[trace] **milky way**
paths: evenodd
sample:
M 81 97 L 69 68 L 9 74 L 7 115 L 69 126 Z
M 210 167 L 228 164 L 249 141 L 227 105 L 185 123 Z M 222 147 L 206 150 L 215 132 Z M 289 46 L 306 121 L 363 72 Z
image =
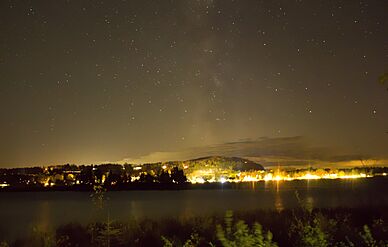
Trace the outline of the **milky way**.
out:
M 388 70 L 387 1 L 309 1 L 295 0 L 273 1 L 229 1 L 225 0 L 183 1 L 10 1 L 2 0 L 0 4 L 0 95 L 1 111 L 0 134 L 0 166 L 59 164 L 68 162 L 85 163 L 120 160 L 163 151 L 167 152 L 243 140 L 256 140 L 261 137 L 276 138 L 302 136 L 315 145 L 345 150 L 350 153 L 386 156 L 388 144 L 388 91 L 378 83 L 378 77 Z

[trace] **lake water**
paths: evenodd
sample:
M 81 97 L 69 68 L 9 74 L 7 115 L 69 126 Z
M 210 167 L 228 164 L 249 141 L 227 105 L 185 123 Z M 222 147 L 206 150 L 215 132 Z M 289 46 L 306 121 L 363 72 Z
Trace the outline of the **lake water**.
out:
M 287 208 L 293 208 L 299 205 L 294 192 L 298 191 L 300 198 L 310 203 L 315 207 L 357 207 L 388 206 L 388 178 L 378 177 L 376 178 L 341 180 L 322 180 L 275 182 L 263 182 L 238 185 L 237 189 L 159 191 L 130 191 L 110 192 L 106 193 L 107 199 L 103 210 L 98 210 L 88 192 L 0 192 L 0 239 L 12 239 L 22 236 L 35 227 L 45 231 L 55 228 L 59 225 L 71 222 L 79 222 L 84 224 L 98 220 L 106 220 L 108 212 L 112 220 L 128 221 L 132 219 L 174 217 L 182 218 L 212 214 L 223 214 L 230 209 L 236 211 L 263 209 L 281 210 Z

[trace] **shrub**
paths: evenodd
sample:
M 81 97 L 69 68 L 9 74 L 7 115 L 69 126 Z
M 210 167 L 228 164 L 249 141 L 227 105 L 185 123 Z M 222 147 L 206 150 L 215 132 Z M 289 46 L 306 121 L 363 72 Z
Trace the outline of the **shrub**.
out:
M 272 241 L 272 234 L 269 230 L 266 234 L 263 234 L 262 227 L 259 223 L 254 223 L 251 230 L 248 225 L 242 220 L 233 225 L 233 215 L 231 211 L 227 211 L 225 218 L 225 230 L 221 225 L 217 225 L 217 230 L 216 234 L 218 239 L 223 247 L 238 247 L 242 246 L 249 247 L 253 246 L 260 247 L 277 247 L 277 244 Z

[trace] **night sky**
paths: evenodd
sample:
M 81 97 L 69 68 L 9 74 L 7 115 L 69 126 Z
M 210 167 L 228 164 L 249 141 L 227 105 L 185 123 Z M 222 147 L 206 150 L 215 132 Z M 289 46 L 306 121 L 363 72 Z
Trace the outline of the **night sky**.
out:
M 288 156 L 287 152 L 300 153 L 301 158 L 312 159 L 329 150 L 338 156 L 351 154 L 374 158 L 388 157 L 388 90 L 378 82 L 378 77 L 388 70 L 388 2 L 384 0 L 368 1 L 289 0 L 269 1 L 186 0 L 140 1 L 51 1 L 13 1 L 1 0 L 0 5 L 0 88 L 1 117 L 0 126 L 0 166 L 5 167 L 73 163 L 88 163 L 108 161 L 143 161 L 201 156 L 211 149 L 211 154 L 255 156 L 266 155 Z M 191 154 L 178 156 L 179 152 Z M 301 157 L 306 153 L 312 157 Z

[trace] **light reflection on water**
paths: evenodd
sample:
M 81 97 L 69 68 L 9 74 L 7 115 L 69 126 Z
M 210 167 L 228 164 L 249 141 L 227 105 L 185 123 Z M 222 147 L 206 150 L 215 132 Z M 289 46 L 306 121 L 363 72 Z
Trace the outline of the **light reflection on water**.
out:
M 275 196 L 275 202 L 274 206 L 276 210 L 276 211 L 281 212 L 283 209 L 284 211 L 284 205 L 283 207 L 282 199 L 279 193 L 276 193 Z
M 272 209 L 279 211 L 299 206 L 294 192 L 298 190 L 299 197 L 312 207 L 341 207 L 388 206 L 388 195 L 383 188 L 388 188 L 388 178 L 373 178 L 371 179 L 349 180 L 331 180 L 293 181 L 289 182 L 279 181 L 272 181 L 242 184 L 232 189 L 202 190 L 158 191 L 134 191 L 108 192 L 104 210 L 98 210 L 91 200 L 89 193 L 81 192 L 34 192 L 0 193 L 0 238 L 12 238 L 22 235 L 31 230 L 33 225 L 39 230 L 46 231 L 54 228 L 61 224 L 72 222 L 79 222 L 85 224 L 98 220 L 106 221 L 108 213 L 111 220 L 127 221 L 131 219 L 174 217 L 183 219 L 195 216 L 215 214 L 223 215 L 227 209 L 237 211 L 263 209 Z
M 50 228 L 52 224 L 50 221 L 51 221 L 51 209 L 49 201 L 41 201 L 43 202 L 39 202 L 38 207 L 35 223 L 33 223 L 34 227 L 39 231 L 46 232 L 51 229 Z

